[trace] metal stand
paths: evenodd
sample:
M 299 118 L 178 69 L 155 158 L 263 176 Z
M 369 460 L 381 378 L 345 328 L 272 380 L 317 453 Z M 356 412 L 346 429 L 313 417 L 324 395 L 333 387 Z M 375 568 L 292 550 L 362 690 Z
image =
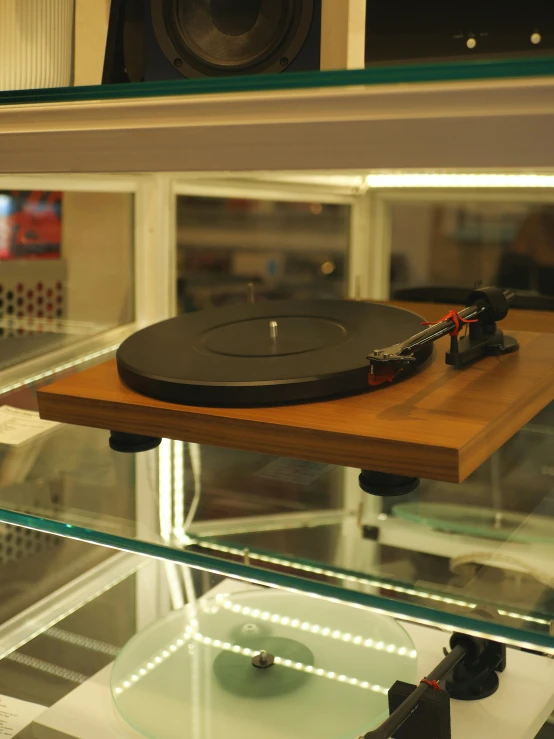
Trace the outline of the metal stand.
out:
M 461 700 L 476 700 L 487 697 L 498 689 L 499 683 L 497 672 L 502 672 L 506 665 L 506 647 L 484 639 L 455 633 L 450 640 L 451 650 L 430 674 L 417 686 L 397 681 L 389 692 L 389 706 L 390 716 L 377 728 L 364 735 L 363 739 L 419 739 L 451 739 L 450 698 Z

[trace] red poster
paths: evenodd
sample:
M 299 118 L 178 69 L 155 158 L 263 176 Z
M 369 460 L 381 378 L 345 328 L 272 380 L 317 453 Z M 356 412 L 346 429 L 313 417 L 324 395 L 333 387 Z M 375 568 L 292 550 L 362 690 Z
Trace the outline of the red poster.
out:
M 62 192 L 22 191 L 0 191 L 0 259 L 43 258 L 56 258 L 60 257 Z

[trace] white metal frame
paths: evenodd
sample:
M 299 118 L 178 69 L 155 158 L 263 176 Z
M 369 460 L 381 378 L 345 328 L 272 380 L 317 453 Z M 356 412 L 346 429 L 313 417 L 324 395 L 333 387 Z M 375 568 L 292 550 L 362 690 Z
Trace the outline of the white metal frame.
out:
M 554 114 L 554 80 L 550 77 L 519 79 L 380 84 L 305 89 L 246 92 L 5 106 L 1 107 L 0 170 L 5 173 L 64 172 L 166 172 L 321 170 L 440 169 L 539 171 L 554 167 L 551 137 Z

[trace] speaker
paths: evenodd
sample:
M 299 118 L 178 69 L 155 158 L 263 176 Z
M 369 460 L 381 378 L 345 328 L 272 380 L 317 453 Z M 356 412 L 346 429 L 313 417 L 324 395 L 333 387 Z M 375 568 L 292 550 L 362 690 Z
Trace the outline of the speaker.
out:
M 103 79 L 104 83 L 186 79 L 318 70 L 320 66 L 321 22 L 321 0 L 112 0 Z
M 511 56 L 515 57 L 550 54 L 554 49 L 554 3 L 550 0 L 429 0 L 367 0 L 366 19 L 366 64 L 420 60 L 483 58 Z

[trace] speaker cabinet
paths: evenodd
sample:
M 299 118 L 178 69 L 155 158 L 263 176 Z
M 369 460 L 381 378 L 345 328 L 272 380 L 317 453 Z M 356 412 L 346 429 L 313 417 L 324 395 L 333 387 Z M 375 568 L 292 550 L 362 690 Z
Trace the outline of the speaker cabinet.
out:
M 485 58 L 509 56 L 514 57 L 551 54 L 554 49 L 554 3 L 550 0 L 463 0 L 419 0 L 367 0 L 366 21 L 366 64 L 385 62 L 402 62 L 410 60 L 427 60 Z
M 103 79 L 103 83 L 186 79 L 318 70 L 320 63 L 321 15 L 321 0 L 112 0 L 107 49 Z

